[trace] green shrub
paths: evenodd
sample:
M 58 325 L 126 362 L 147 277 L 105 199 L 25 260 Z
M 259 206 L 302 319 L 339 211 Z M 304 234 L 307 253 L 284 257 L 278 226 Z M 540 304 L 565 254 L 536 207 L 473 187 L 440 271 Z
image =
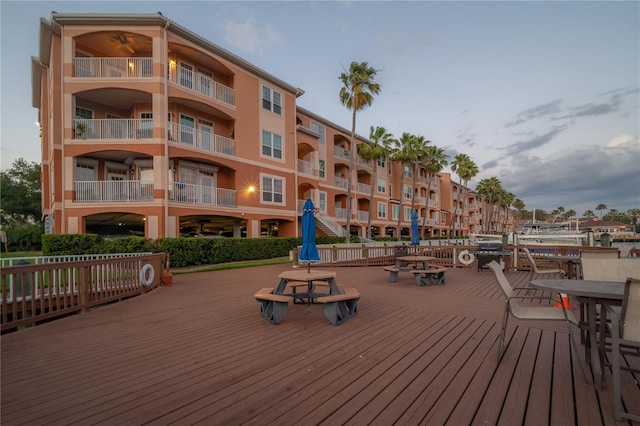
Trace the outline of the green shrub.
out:
M 39 251 L 42 245 L 41 240 L 44 230 L 43 224 L 19 223 L 3 228 L 7 236 L 7 247 L 10 252 L 21 251 Z

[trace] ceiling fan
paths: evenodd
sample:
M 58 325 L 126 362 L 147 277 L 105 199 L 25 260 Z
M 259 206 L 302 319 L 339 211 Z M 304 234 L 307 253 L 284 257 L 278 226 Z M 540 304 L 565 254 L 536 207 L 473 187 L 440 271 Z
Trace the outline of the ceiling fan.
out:
M 112 37 L 112 38 L 116 43 L 116 47 L 120 49 L 120 48 L 124 48 L 128 50 L 132 54 L 136 53 L 131 45 L 135 44 L 135 40 L 132 35 L 126 34 L 120 34 Z

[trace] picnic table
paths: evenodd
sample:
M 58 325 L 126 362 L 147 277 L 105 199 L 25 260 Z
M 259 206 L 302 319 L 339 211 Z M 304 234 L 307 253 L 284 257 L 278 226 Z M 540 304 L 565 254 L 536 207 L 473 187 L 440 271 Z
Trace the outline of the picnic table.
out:
M 421 255 L 406 255 L 404 256 L 398 256 L 394 265 L 390 266 L 385 266 L 384 270 L 390 273 L 389 279 L 391 283 L 397 282 L 399 272 L 408 272 L 412 274 L 417 284 L 421 286 L 432 285 L 437 285 L 444 284 L 444 273 L 447 268 L 439 267 L 430 267 L 429 262 L 436 257 Z
M 261 314 L 273 324 L 278 324 L 284 317 L 288 311 L 288 302 L 305 301 L 309 305 L 313 303 L 323 304 L 325 315 L 333 325 L 338 325 L 357 313 L 357 303 L 360 296 L 356 288 L 341 289 L 338 285 L 335 272 L 314 270 L 292 270 L 283 272 L 278 276 L 280 280 L 275 289 L 265 288 L 254 295 L 257 301 L 261 303 Z M 304 287 L 304 291 L 297 291 L 299 287 Z M 323 290 L 318 289 L 319 285 Z

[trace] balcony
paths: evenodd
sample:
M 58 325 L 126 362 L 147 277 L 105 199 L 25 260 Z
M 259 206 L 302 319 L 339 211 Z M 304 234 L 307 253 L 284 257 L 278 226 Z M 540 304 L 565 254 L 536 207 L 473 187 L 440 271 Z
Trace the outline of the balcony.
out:
M 235 90 L 222 84 L 217 82 L 207 75 L 182 68 L 178 68 L 174 62 L 169 61 L 169 81 L 170 83 L 192 91 L 197 94 L 217 101 L 230 106 L 235 106 Z
M 364 222 L 368 221 L 369 217 L 369 212 L 367 211 L 358 210 L 357 213 L 357 217 L 358 221 Z
M 298 172 L 302 174 L 312 176 L 316 176 L 316 170 L 313 162 L 304 160 L 298 159 Z
M 185 204 L 196 204 L 209 206 L 236 207 L 236 191 L 234 190 L 198 185 L 177 182 L 170 185 L 170 191 L 169 200 Z
M 370 169 L 372 169 L 372 162 L 370 161 L 366 161 L 359 156 L 357 156 L 356 161 L 357 165 Z
M 340 188 L 347 189 L 348 187 L 348 180 L 344 178 L 337 176 L 335 178 L 335 186 L 339 187 Z
M 345 148 L 338 146 L 334 146 L 334 155 L 341 158 L 350 159 L 350 151 L 345 149 Z
M 151 119 L 76 119 L 73 123 L 73 139 L 121 140 L 150 139 L 153 137 L 152 128 L 153 124 Z
M 356 191 L 364 194 L 369 195 L 371 191 L 371 185 L 363 183 L 358 182 L 357 184 Z
M 169 142 L 198 149 L 205 151 L 228 155 L 235 155 L 235 140 L 227 137 L 215 134 L 208 130 L 198 129 L 173 122 L 169 124 L 169 135 L 168 133 Z
M 347 217 L 347 209 L 343 208 L 336 207 L 335 210 L 335 218 L 338 219 L 346 219 Z
M 74 77 L 80 78 L 103 79 L 153 78 L 153 61 L 151 57 L 82 57 L 80 58 L 74 58 Z
M 145 201 L 153 199 L 153 182 L 148 182 L 128 180 L 111 180 L 109 181 L 74 181 L 74 187 L 75 197 L 73 202 L 126 202 Z

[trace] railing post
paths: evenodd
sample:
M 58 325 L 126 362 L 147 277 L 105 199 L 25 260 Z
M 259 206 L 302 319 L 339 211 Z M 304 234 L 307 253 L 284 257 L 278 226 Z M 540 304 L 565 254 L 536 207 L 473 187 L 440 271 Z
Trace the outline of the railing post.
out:
M 79 306 L 82 313 L 87 312 L 87 308 L 89 297 L 89 283 L 88 285 L 89 267 L 87 266 L 80 266 L 78 273 L 78 284 Z

